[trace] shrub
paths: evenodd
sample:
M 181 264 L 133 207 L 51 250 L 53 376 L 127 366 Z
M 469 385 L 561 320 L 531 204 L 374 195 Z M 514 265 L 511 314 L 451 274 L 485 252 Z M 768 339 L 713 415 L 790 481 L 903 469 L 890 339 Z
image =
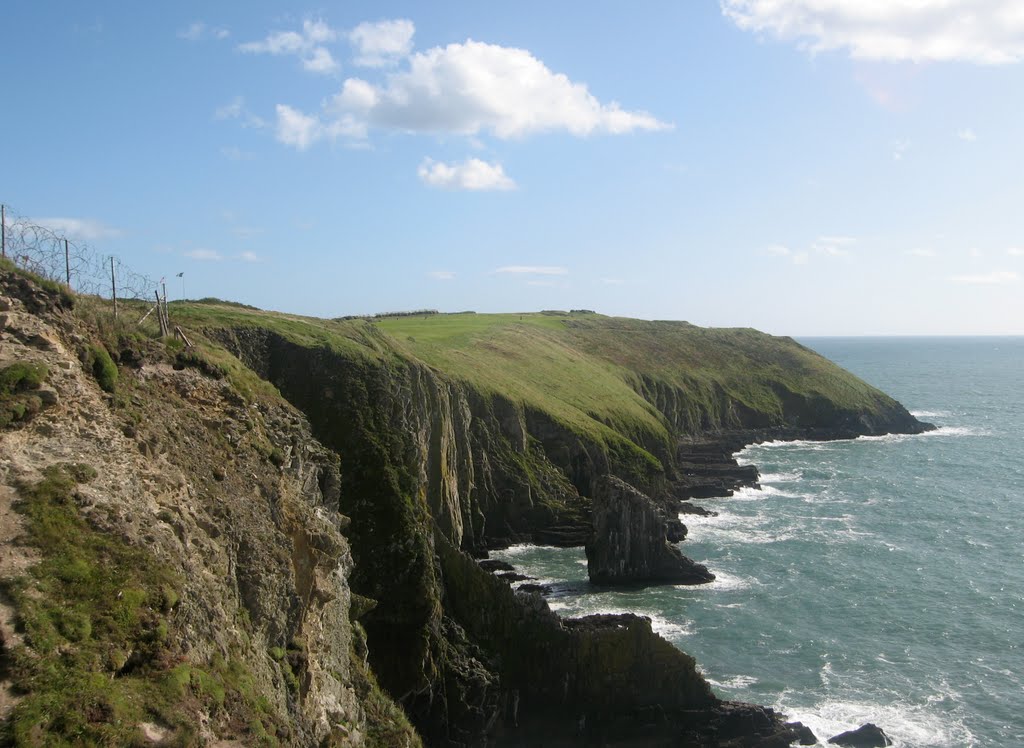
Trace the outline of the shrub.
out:
M 42 364 L 34 364 L 22 362 L 17 362 L 0 371 L 0 394 L 10 395 L 16 392 L 39 388 L 48 375 L 48 368 Z
M 118 370 L 106 348 L 99 345 L 91 345 L 90 354 L 92 372 L 100 387 L 105 391 L 111 393 L 115 391 L 118 379 Z

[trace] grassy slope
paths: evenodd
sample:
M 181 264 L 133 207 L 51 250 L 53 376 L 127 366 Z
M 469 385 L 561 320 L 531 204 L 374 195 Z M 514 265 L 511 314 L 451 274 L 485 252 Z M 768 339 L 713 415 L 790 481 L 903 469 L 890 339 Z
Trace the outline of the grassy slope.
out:
M 398 317 L 376 320 L 325 320 L 250 309 L 234 305 L 191 303 L 171 306 L 174 317 L 193 329 L 214 326 L 264 326 L 300 344 L 328 347 L 351 356 L 374 359 L 417 359 L 486 393 L 502 395 L 546 414 L 578 433 L 649 461 L 654 459 L 634 445 L 669 444 L 671 439 L 666 418 L 639 393 L 651 381 L 686 393 L 687 406 L 694 412 L 717 412 L 722 394 L 778 421 L 783 414 L 779 386 L 802 395 L 821 396 L 843 409 L 876 412 L 893 404 L 892 399 L 789 338 L 774 337 L 749 329 L 700 328 L 684 322 L 652 322 L 585 313 L 463 314 Z

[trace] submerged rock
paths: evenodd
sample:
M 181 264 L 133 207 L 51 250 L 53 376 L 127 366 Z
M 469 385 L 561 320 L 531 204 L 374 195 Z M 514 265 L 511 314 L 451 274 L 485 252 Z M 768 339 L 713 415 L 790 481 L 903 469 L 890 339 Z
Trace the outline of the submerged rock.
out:
M 670 524 L 663 511 L 647 496 L 629 484 L 613 476 L 608 476 L 599 483 L 593 502 L 593 536 L 586 546 L 589 576 L 592 582 L 598 584 L 662 583 L 697 584 L 713 581 L 715 577 L 706 567 L 687 558 L 669 541 Z M 672 537 L 678 536 L 678 528 L 673 528 Z
M 827 743 L 844 746 L 851 746 L 857 748 L 868 748 L 888 746 L 893 745 L 892 741 L 881 728 L 872 723 L 868 723 L 855 730 L 844 732 L 829 739 Z

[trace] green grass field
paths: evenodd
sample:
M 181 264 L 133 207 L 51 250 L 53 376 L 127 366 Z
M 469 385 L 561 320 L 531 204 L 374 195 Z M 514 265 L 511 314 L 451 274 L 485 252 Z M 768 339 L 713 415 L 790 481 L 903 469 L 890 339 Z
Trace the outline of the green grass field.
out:
M 485 394 L 499 394 L 523 406 L 541 412 L 578 433 L 636 459 L 653 461 L 650 452 L 671 448 L 673 436 L 729 425 L 729 410 L 737 405 L 781 423 L 784 405 L 780 392 L 826 400 L 839 409 L 872 413 L 893 405 L 890 398 L 795 341 L 744 328 L 701 328 L 684 322 L 650 321 L 608 317 L 592 313 L 434 314 L 366 319 L 328 320 L 257 310 L 231 304 L 191 302 L 171 305 L 174 318 L 191 329 L 266 327 L 296 343 L 312 347 L 325 347 L 344 355 L 377 360 L 416 360 Z M 652 392 L 667 391 L 674 400 L 675 421 L 670 423 Z

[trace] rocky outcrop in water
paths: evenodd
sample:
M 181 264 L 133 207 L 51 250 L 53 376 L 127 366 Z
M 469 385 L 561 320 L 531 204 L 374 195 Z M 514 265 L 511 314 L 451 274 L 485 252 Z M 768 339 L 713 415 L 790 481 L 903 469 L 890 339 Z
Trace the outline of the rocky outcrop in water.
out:
M 698 584 L 713 581 L 715 577 L 706 567 L 687 558 L 669 540 L 669 528 L 673 528 L 673 537 L 680 537 L 679 520 L 667 520 L 663 509 L 636 488 L 613 476 L 607 476 L 599 483 L 593 502 L 593 534 L 586 546 L 589 576 L 593 583 L 603 585 L 649 583 Z
M 871 723 L 867 723 L 856 729 L 839 734 L 829 739 L 827 743 L 855 748 L 878 748 L 893 745 L 892 741 L 881 728 Z

